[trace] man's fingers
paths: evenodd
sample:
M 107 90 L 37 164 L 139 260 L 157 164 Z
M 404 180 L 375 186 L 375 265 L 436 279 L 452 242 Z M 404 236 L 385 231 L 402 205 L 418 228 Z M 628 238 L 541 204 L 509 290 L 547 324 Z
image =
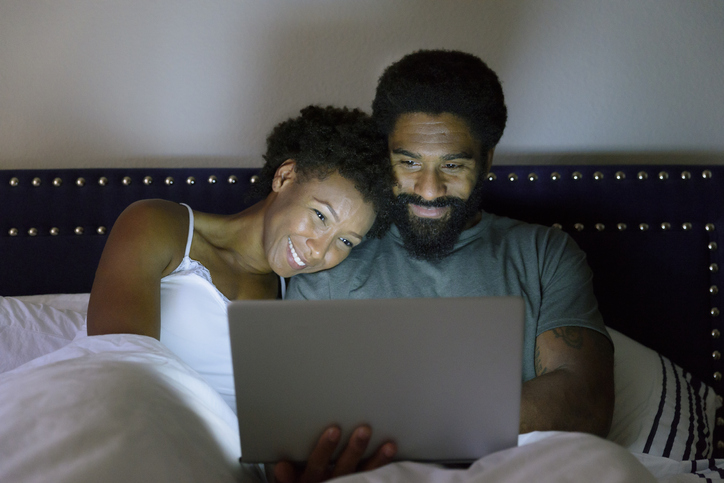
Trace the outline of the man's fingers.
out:
M 301 483 L 315 483 L 328 478 L 328 473 L 330 466 L 332 457 L 339 443 L 341 435 L 340 429 L 336 427 L 331 427 L 324 432 L 318 441 L 317 445 L 308 459 L 304 472 L 301 478 Z
M 397 453 L 397 447 L 395 443 L 391 442 L 387 442 L 380 446 L 373 456 L 366 461 L 363 467 L 363 471 L 369 471 L 381 467 L 390 463 Z
M 279 483 L 296 483 L 299 479 L 299 473 L 293 464 L 287 461 L 283 461 L 274 465 L 273 474 L 274 478 L 274 482 Z
M 337 477 L 349 474 L 355 472 L 368 446 L 371 436 L 371 429 L 367 426 L 359 426 L 353 433 L 347 445 L 337 460 L 336 464 L 333 471 L 332 476 Z

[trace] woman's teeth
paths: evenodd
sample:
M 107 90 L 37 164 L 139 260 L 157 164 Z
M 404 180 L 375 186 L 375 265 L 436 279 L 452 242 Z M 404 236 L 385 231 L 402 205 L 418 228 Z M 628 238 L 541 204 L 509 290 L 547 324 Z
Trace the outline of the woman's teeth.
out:
M 297 264 L 301 266 L 301 267 L 305 267 L 305 264 L 297 254 L 293 246 L 290 238 L 288 236 L 288 242 L 293 258 Z

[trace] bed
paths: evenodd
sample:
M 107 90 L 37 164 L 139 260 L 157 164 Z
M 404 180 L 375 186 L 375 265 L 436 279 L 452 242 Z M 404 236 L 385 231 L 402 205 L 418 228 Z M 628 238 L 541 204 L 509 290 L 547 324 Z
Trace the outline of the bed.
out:
M 142 198 L 162 198 L 186 203 L 200 211 L 233 213 L 248 205 L 245 195 L 258 169 L 117 169 L 0 170 L 0 475 L 0 481 L 224 481 L 262 478 L 259 467 L 240 467 L 236 416 L 193 371 L 155 340 L 131 335 L 84 337 L 85 311 L 96 265 L 115 218 L 129 203 Z M 608 439 L 643 463 L 658 481 L 724 480 L 724 410 L 720 409 L 724 369 L 722 328 L 722 251 L 724 247 L 724 166 L 611 165 L 495 166 L 487 178 L 483 205 L 486 211 L 559 228 L 569 233 L 587 253 L 599 306 L 616 345 L 616 405 L 613 427 Z M 442 474 L 401 463 L 370 474 L 373 480 L 477 481 L 476 467 Z

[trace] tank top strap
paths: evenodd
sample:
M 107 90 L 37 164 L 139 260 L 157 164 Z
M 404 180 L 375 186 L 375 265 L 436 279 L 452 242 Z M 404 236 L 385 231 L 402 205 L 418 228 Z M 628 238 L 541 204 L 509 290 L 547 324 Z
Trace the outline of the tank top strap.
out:
M 193 235 L 194 227 L 194 218 L 193 211 L 190 206 L 184 203 L 179 203 L 186 207 L 188 211 L 189 215 L 189 227 L 186 246 L 185 249 L 184 258 L 189 257 L 190 251 Z

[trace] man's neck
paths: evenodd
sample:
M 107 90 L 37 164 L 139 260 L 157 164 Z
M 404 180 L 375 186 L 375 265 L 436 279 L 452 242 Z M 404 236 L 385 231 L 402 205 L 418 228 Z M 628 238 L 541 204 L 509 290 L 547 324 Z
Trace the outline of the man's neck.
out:
M 482 217 L 482 213 L 483 212 L 479 211 L 465 224 L 464 230 L 467 230 L 475 226 L 481 221 Z

